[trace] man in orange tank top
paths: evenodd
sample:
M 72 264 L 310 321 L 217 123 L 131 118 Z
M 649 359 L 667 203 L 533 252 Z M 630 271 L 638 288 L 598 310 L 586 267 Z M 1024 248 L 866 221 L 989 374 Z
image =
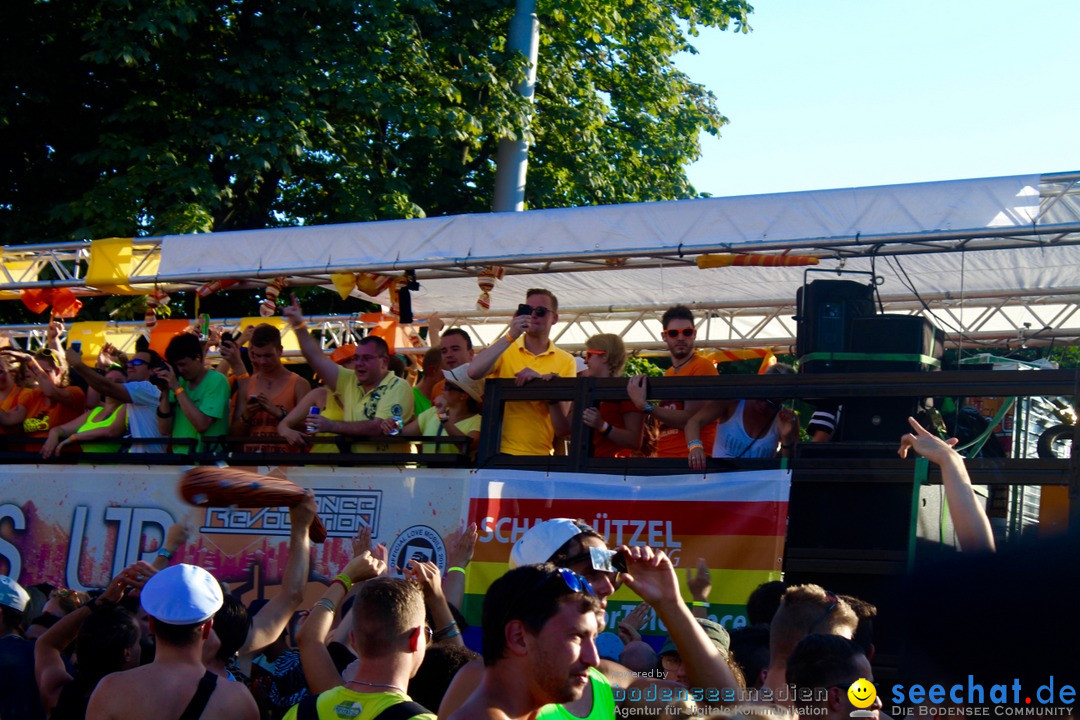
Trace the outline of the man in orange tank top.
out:
M 290 447 L 283 442 L 277 430 L 278 424 L 311 389 L 308 381 L 284 367 L 281 361 L 283 350 L 280 333 L 273 325 L 261 324 L 255 328 L 249 343 L 249 356 L 253 371 L 250 377 L 239 380 L 238 385 L 232 432 L 237 435 L 275 438 L 276 443 L 250 443 L 243 446 L 243 452 L 290 452 Z
M 656 457 L 673 457 L 684 458 L 687 454 L 686 438 L 682 429 L 686 421 L 700 409 L 705 401 L 666 401 L 662 403 L 650 403 L 647 398 L 647 377 L 639 374 L 629 380 L 628 393 L 631 400 L 642 411 L 655 417 L 659 424 L 656 452 Z M 678 304 L 668 309 L 662 317 L 662 338 L 669 350 L 672 364 L 665 373 L 665 377 L 713 376 L 717 374 L 715 364 L 695 352 L 696 331 L 693 315 L 689 308 Z M 702 442 L 711 448 L 716 427 L 714 423 L 702 428 Z

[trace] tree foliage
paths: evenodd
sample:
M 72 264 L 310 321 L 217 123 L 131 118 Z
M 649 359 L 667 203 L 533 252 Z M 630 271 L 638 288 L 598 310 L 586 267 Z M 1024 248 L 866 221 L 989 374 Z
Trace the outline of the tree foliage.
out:
M 5 35 L 0 115 L 0 240 L 5 244 L 121 235 L 177 233 L 438 215 L 489 210 L 496 146 L 531 119 L 528 205 L 533 208 L 678 198 L 694 195 L 683 169 L 698 156 L 698 132 L 716 133 L 724 121 L 712 95 L 674 68 L 673 55 L 693 50 L 689 39 L 704 25 L 745 31 L 749 6 L 742 0 L 663 0 L 574 0 L 541 4 L 541 42 L 536 103 L 532 107 L 513 91 L 525 72 L 525 60 L 505 48 L 513 3 L 484 0 L 110 0 L 9 0 L 0 10 Z

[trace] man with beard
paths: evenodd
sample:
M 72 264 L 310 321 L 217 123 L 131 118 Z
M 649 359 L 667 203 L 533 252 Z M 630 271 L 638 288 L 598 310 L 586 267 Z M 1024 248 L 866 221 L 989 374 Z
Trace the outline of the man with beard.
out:
M 585 577 L 546 562 L 540 565 L 526 565 L 512 570 L 492 584 L 486 593 L 483 610 L 484 674 L 479 686 L 449 720 L 488 718 L 495 720 L 512 720 L 535 717 L 540 708 L 550 703 L 565 703 L 580 699 L 590 681 L 590 669 L 598 666 L 599 658 L 595 644 L 599 602 Z
M 660 424 L 656 450 L 656 457 L 686 457 L 686 439 L 683 428 L 687 420 L 704 406 L 704 401 L 668 401 L 652 403 L 647 400 L 647 376 L 639 375 L 629 380 L 628 391 L 629 397 L 639 410 L 654 417 Z M 665 377 L 715 376 L 717 372 L 714 363 L 695 352 L 696 331 L 693 314 L 688 307 L 677 305 L 668 309 L 662 317 L 662 338 L 668 348 L 672 364 L 665 372 Z M 701 429 L 703 443 L 711 447 L 715 433 L 715 423 Z

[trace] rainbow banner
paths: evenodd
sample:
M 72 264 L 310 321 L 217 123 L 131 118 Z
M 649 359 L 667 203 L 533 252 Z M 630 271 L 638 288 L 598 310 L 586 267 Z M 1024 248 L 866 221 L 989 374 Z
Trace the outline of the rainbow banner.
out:
M 751 591 L 761 583 L 780 578 L 791 476 L 787 470 L 776 470 L 653 477 L 567 474 L 501 470 L 479 470 L 471 480 L 467 520 L 477 523 L 479 535 L 475 555 L 467 571 L 464 612 L 470 624 L 479 625 L 484 592 L 507 569 L 511 545 L 536 522 L 557 517 L 581 519 L 593 526 L 613 549 L 621 544 L 647 545 L 667 553 L 675 563 L 686 599 L 686 573 L 696 568 L 698 558 L 704 558 L 712 576 L 709 616 L 730 629 L 746 625 L 745 603 Z M 609 599 L 607 629 L 614 630 L 620 620 L 641 600 L 625 586 Z M 666 633 L 654 618 L 642 634 L 661 635 Z

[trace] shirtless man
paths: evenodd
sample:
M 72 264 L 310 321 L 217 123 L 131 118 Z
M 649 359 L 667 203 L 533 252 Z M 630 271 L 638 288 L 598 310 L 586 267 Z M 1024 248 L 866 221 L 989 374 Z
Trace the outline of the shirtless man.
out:
M 160 571 L 146 582 L 141 594 L 142 606 L 149 616 L 150 630 L 156 639 L 156 651 L 153 663 L 133 669 L 108 675 L 101 680 L 90 699 L 86 715 L 87 720 L 132 720 L 150 717 L 179 718 L 190 706 L 193 717 L 226 718 L 237 720 L 258 720 L 259 709 L 247 688 L 239 683 L 217 682 L 218 677 L 205 669 L 201 659 L 203 646 L 211 632 L 213 615 L 223 604 L 221 585 L 206 571 L 193 565 L 177 564 Z
M 568 570 L 547 563 L 516 568 L 494 582 L 485 595 L 483 614 L 484 673 L 479 685 L 465 703 L 450 716 L 450 720 L 485 718 L 492 720 L 516 720 L 535 717 L 545 704 L 570 702 L 580 699 L 590 682 L 590 669 L 597 666 L 599 658 L 595 643 L 599 603 L 587 579 Z
M 283 350 L 280 333 L 273 325 L 261 324 L 255 327 L 249 342 L 249 356 L 253 371 L 250 377 L 239 380 L 232 430 L 235 434 L 245 436 L 265 436 L 278 438 L 277 425 L 299 402 L 311 388 L 308 381 L 284 367 L 281 361 Z M 243 445 L 243 452 L 282 451 L 286 449 L 285 444 L 266 444 L 257 443 Z

